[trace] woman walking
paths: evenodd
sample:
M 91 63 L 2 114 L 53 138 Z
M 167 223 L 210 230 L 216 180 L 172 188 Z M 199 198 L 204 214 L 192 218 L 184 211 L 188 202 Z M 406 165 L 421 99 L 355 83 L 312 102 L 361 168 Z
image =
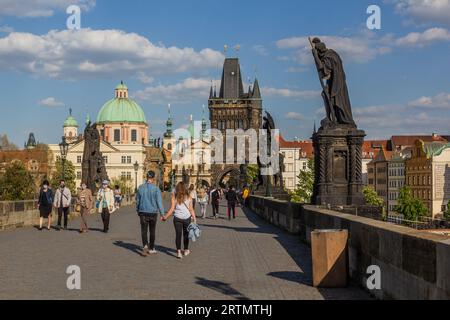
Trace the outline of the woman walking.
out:
M 87 188 L 87 187 L 86 183 L 82 183 L 81 186 L 81 190 L 79 194 L 78 195 L 78 202 L 80 206 L 81 221 L 80 232 L 80 233 L 84 233 L 88 232 L 88 228 L 87 221 L 89 214 L 90 214 L 93 207 L 93 198 L 91 190 Z
M 114 194 L 115 204 L 116 209 L 119 209 L 122 201 L 122 197 L 121 190 L 119 185 L 116 185 L 114 190 Z
M 189 245 L 189 236 L 188 227 L 192 222 L 196 223 L 196 216 L 193 207 L 193 203 L 192 199 L 187 191 L 184 183 L 180 182 L 176 187 L 175 193 L 172 194 L 172 205 L 169 211 L 162 218 L 163 221 L 166 221 L 170 216 L 174 215 L 174 225 L 176 234 L 176 238 L 177 258 L 182 260 L 183 254 L 186 256 L 190 254 Z M 182 242 L 182 238 L 184 243 L 184 251 L 182 252 L 181 248 Z
M 102 188 L 98 191 L 97 198 L 97 207 L 98 211 L 101 215 L 103 223 L 103 232 L 107 234 L 109 230 L 110 218 L 111 213 L 113 213 L 115 209 L 114 206 L 114 198 L 113 191 L 109 187 L 109 181 L 105 180 L 102 184 Z
M 38 202 L 38 206 L 40 214 L 40 219 L 39 228 L 40 232 L 42 230 L 43 222 L 44 218 L 48 220 L 47 229 L 48 230 L 52 229 L 51 228 L 52 209 L 53 205 L 53 192 L 50 187 L 49 182 L 45 180 L 40 191 Z
M 206 211 L 209 200 L 209 198 L 208 194 L 205 190 L 204 188 L 201 188 L 198 193 L 197 200 L 198 203 L 200 207 L 201 213 L 201 218 L 204 219 L 206 218 Z

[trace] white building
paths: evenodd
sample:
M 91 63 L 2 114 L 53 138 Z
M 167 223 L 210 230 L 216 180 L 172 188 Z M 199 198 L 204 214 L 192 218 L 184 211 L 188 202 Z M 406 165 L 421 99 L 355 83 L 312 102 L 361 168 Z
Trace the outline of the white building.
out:
M 129 98 L 128 88 L 122 83 L 116 87 L 114 98 L 105 103 L 98 113 L 96 121 L 100 135 L 103 139 L 100 146 L 105 162 L 107 173 L 110 179 L 122 177 L 131 179 L 134 185 L 143 183 L 145 174 L 146 147 L 150 147 L 148 140 L 149 134 L 149 127 L 144 113 L 142 109 L 136 102 Z M 68 151 L 67 160 L 74 164 L 76 173 L 76 182 L 78 186 L 81 182 L 83 153 L 84 149 L 84 140 L 82 136 L 78 136 L 78 123 L 70 114 L 64 123 L 64 135 L 67 141 L 70 145 Z M 55 161 L 61 156 L 59 144 L 49 145 L 50 150 L 53 152 L 53 161 Z M 134 168 L 135 163 L 139 164 L 137 173 Z
M 298 176 L 301 170 L 308 170 L 308 161 L 313 158 L 313 146 L 312 141 L 285 141 L 281 135 L 279 141 L 280 151 L 284 157 L 284 170 L 282 174 L 283 176 L 284 187 L 290 191 L 294 191 L 297 185 L 298 181 Z

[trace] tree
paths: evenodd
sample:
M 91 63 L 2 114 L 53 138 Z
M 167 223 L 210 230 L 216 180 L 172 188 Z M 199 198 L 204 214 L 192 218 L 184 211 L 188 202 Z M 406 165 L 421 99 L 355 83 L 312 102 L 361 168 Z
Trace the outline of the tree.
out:
M 33 177 L 29 171 L 27 171 L 23 163 L 19 161 L 15 161 L 8 165 L 3 175 L 0 179 L 0 196 L 1 200 L 6 201 L 13 201 L 28 200 L 33 198 L 35 193 Z
M 5 134 L 1 135 L 0 136 L 0 150 L 9 151 L 13 150 L 17 150 L 18 148 L 16 145 L 10 142 L 8 136 Z
M 445 220 L 450 221 L 450 206 L 448 205 L 447 204 L 447 209 L 444 213 L 444 219 L 447 219 Z
M 371 186 L 367 186 L 363 189 L 363 193 L 365 200 L 365 202 L 369 205 L 378 207 L 382 207 L 384 204 L 384 203 L 383 199 L 379 197 L 376 191 Z
M 250 164 L 247 166 L 246 175 L 247 173 L 246 180 L 246 181 L 248 185 L 252 185 L 255 180 L 258 176 L 259 169 L 257 164 Z
M 112 180 L 112 185 L 114 188 L 117 184 L 118 185 L 121 191 L 122 195 L 130 195 L 134 193 L 134 189 L 132 180 L 128 178 L 124 177 L 117 177 L 113 179 Z
M 75 180 L 76 180 L 75 168 L 72 162 L 67 160 L 65 160 L 64 167 L 64 178 L 66 186 L 70 189 L 70 190 L 74 195 L 76 192 L 76 188 L 77 188 Z M 62 178 L 62 160 L 58 159 L 55 164 L 56 168 L 52 175 L 50 183 L 53 188 L 56 189 L 59 185 Z
M 314 168 L 314 159 L 309 159 L 307 165 L 307 169 L 301 170 L 298 176 L 298 182 L 294 191 L 289 193 L 291 198 L 291 202 L 304 203 L 311 203 L 313 191 L 315 173 Z
M 420 199 L 416 199 L 412 197 L 411 188 L 406 186 L 399 190 L 400 192 L 398 200 L 398 204 L 394 210 L 399 213 L 403 215 L 406 220 L 414 221 L 418 221 L 421 216 L 426 216 L 428 211 L 424 204 Z

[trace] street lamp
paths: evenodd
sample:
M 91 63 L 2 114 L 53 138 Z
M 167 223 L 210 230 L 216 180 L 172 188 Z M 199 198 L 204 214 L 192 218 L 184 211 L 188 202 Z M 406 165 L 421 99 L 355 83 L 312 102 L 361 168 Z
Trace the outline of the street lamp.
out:
M 138 188 L 137 179 L 139 167 L 139 163 L 136 161 L 134 165 L 135 177 L 135 195 L 137 192 Z
M 65 178 L 65 162 L 67 157 L 69 145 L 66 141 L 66 137 L 64 135 L 62 138 L 62 142 L 59 144 L 61 156 L 62 164 L 62 180 L 66 179 Z

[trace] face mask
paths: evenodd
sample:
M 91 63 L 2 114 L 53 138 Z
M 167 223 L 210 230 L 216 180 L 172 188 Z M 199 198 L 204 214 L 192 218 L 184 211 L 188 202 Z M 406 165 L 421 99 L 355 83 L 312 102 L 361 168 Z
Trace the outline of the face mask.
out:
M 62 183 L 60 187 L 62 188 L 60 189 L 62 189 L 66 188 L 65 187 L 64 183 L 63 185 Z

